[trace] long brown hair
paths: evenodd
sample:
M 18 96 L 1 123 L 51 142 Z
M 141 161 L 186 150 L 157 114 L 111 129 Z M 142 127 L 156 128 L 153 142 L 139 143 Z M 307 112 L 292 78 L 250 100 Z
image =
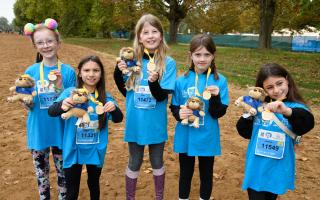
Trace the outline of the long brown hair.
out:
M 213 55 L 215 54 L 216 50 L 216 46 L 211 36 L 206 34 L 199 34 L 195 36 L 191 39 L 189 51 L 190 51 L 190 56 L 194 52 L 200 47 L 203 47 L 209 52 Z M 214 57 L 210 65 L 211 70 L 214 75 L 214 78 L 215 80 L 219 79 L 219 78 L 215 63 L 215 59 Z M 194 63 L 190 57 L 190 64 L 189 70 L 184 74 L 187 75 L 190 70 L 191 70 L 195 71 L 195 67 Z
M 261 67 L 257 75 L 256 80 L 256 86 L 259 87 L 263 88 L 263 82 L 268 78 L 272 76 L 277 77 L 284 77 L 288 82 L 288 89 L 287 100 L 290 101 L 294 102 L 298 102 L 306 104 L 306 103 L 302 96 L 301 96 L 299 91 L 293 79 L 287 70 L 283 67 L 278 64 L 274 63 L 267 63 Z M 270 101 L 270 100 L 269 96 L 268 98 L 267 96 L 266 101 Z
M 84 64 L 85 64 L 90 61 L 97 63 L 100 68 L 101 72 L 101 76 L 100 79 L 97 84 L 96 87 L 97 90 L 99 95 L 97 100 L 101 102 L 104 105 L 106 102 L 106 89 L 105 82 L 104 67 L 99 57 L 94 55 L 89 55 L 91 56 L 87 56 L 81 59 L 80 63 L 78 65 L 77 84 L 78 88 L 82 88 L 84 84 L 84 83 L 80 75 L 81 70 Z M 99 128 L 100 130 L 104 128 L 106 124 L 106 114 L 103 114 L 98 116 L 99 118 Z
M 162 25 L 159 19 L 155 16 L 151 14 L 144 14 L 138 21 L 135 27 L 135 35 L 134 42 L 133 46 L 134 46 L 135 53 L 137 56 L 137 60 L 141 63 L 143 57 L 144 51 L 144 45 L 139 42 L 139 38 L 144 25 L 147 21 L 150 25 L 154 27 L 160 32 L 162 39 L 157 50 L 157 52 L 155 55 L 155 63 L 158 68 L 159 78 L 160 81 L 162 77 L 165 69 L 166 54 L 167 56 L 168 47 L 165 40 L 164 35 L 164 30 Z

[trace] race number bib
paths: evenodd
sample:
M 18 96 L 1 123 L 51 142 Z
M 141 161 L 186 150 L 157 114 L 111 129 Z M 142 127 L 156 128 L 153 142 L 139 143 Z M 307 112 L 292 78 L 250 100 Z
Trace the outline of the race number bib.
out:
M 88 124 L 84 123 L 80 123 L 77 127 L 76 140 L 76 144 L 95 144 L 99 143 L 99 134 L 100 132 L 98 126 L 99 128 L 99 121 L 97 120 L 95 121 L 90 121 L 90 123 Z
M 134 95 L 134 103 L 136 108 L 149 109 L 155 108 L 156 104 L 156 100 L 152 95 L 150 91 L 150 90 L 149 86 L 139 86 L 135 92 Z
M 285 134 L 279 132 L 275 132 L 261 129 L 259 129 L 256 145 L 255 152 L 256 155 L 277 159 L 282 159 L 283 157 L 285 146 Z
M 41 81 L 38 81 L 37 84 L 37 92 L 40 104 L 40 109 L 48 109 L 54 102 L 58 97 L 59 94 L 55 92 L 54 85 L 50 84 L 49 83 L 47 80 L 44 80 L 44 85 L 41 84 Z

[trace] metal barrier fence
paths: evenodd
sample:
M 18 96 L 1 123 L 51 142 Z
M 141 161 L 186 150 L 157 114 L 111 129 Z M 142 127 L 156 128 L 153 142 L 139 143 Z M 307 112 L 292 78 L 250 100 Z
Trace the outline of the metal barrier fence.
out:
M 320 52 L 320 36 L 272 36 L 272 48 L 281 49 L 289 51 L 314 52 Z M 258 48 L 259 36 L 253 35 L 212 35 L 213 39 L 218 46 L 240 47 L 247 48 Z M 190 34 L 177 34 L 177 43 L 189 43 L 194 35 Z M 128 32 L 115 32 L 111 35 L 116 38 L 129 38 Z M 168 42 L 169 36 L 170 35 L 166 34 L 165 37 Z

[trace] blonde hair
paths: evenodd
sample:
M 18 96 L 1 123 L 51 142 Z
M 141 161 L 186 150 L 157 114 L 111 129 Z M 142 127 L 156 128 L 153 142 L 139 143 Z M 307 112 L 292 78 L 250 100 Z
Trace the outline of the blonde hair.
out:
M 133 47 L 134 47 L 135 53 L 139 62 L 142 62 L 142 60 L 144 52 L 144 45 L 139 42 L 139 38 L 143 28 L 144 24 L 147 22 L 152 26 L 154 27 L 160 32 L 162 39 L 157 50 L 157 52 L 155 55 L 155 61 L 158 71 L 159 75 L 159 79 L 160 81 L 162 77 L 165 70 L 165 64 L 168 47 L 165 41 L 163 27 L 159 19 L 155 16 L 151 14 L 144 14 L 138 21 L 135 27 L 135 35 Z

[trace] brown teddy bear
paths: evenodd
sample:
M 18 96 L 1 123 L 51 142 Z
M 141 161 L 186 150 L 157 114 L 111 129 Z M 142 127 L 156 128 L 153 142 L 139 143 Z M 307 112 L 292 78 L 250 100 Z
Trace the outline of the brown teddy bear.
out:
M 88 104 L 89 98 L 89 94 L 87 90 L 85 89 L 74 89 L 72 92 L 71 97 L 72 99 L 75 104 L 75 106 L 70 108 L 65 105 L 62 105 L 62 109 L 67 112 L 62 114 L 61 117 L 64 119 L 68 119 L 73 116 L 77 117 L 78 118 L 82 118 L 82 122 L 85 123 L 90 123 L 90 118 L 88 113 L 93 112 L 93 108 Z
M 206 116 L 205 115 L 205 113 L 203 109 L 203 102 L 197 97 L 190 97 L 185 105 L 179 106 L 182 108 L 187 108 L 192 110 L 193 111 L 193 115 L 188 116 L 188 118 L 182 120 L 181 123 L 184 125 L 192 124 L 193 127 L 198 128 L 199 128 L 199 121 L 200 117 Z
M 19 101 L 24 103 L 28 105 L 32 105 L 33 103 L 33 98 L 36 94 L 36 92 L 34 88 L 35 83 L 33 79 L 28 75 L 26 74 L 24 74 L 20 76 L 19 77 L 15 82 L 15 86 L 10 87 L 9 89 L 14 95 L 7 98 L 8 101 L 10 102 L 14 102 Z
M 126 82 L 126 89 L 129 90 L 133 90 L 136 82 L 136 80 L 140 75 L 141 67 L 140 63 L 135 60 L 135 56 L 133 48 L 129 47 L 124 47 L 120 49 L 120 57 L 116 57 L 118 58 L 116 60 L 118 64 L 121 60 L 125 61 L 127 68 L 122 70 L 122 73 L 127 76 L 128 76 L 128 80 Z
M 267 95 L 263 88 L 259 87 L 248 87 L 248 96 L 242 96 L 238 98 L 235 102 L 235 105 L 239 107 L 242 107 L 244 111 L 244 113 L 243 117 L 247 118 L 251 116 L 255 116 L 260 109 L 262 108 L 264 99 Z

